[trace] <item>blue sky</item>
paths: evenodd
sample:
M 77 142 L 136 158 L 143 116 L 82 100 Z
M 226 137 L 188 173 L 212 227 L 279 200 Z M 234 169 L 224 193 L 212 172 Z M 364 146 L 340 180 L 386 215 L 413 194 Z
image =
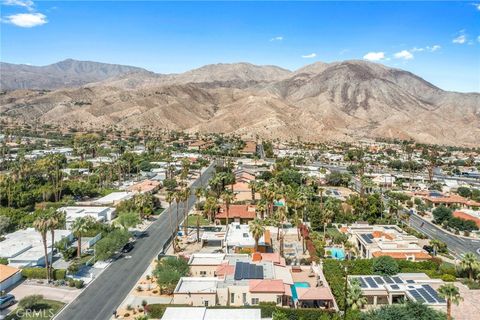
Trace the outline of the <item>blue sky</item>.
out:
M 293 70 L 316 61 L 329 62 L 350 59 L 367 59 L 413 72 L 443 89 L 467 92 L 480 90 L 480 1 L 448 2 L 220 2 L 61 1 L 1 0 L 1 61 L 37 65 L 45 65 L 69 58 L 140 66 L 156 72 L 165 73 L 181 72 L 210 63 L 247 61 L 256 64 L 272 64 Z

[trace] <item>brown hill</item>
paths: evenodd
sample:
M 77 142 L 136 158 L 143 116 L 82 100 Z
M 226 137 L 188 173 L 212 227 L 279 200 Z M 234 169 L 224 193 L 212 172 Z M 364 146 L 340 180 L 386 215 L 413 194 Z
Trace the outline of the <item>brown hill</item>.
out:
M 443 91 L 409 72 L 363 61 L 345 61 L 327 64 L 316 63 L 293 72 L 273 66 L 257 66 L 249 64 L 220 64 L 207 66 L 178 75 L 160 75 L 143 71 L 123 74 L 81 87 L 46 92 L 29 90 L 8 91 L 0 97 L 0 116 L 17 118 L 28 122 L 39 121 L 64 126 L 97 129 L 112 126 L 135 128 L 145 127 L 174 129 L 191 131 L 236 133 L 249 137 L 257 135 L 267 138 L 294 139 L 298 137 L 308 140 L 318 141 L 330 139 L 339 140 L 349 140 L 366 137 L 412 138 L 418 141 L 429 143 L 474 146 L 480 146 L 480 93 L 456 93 Z

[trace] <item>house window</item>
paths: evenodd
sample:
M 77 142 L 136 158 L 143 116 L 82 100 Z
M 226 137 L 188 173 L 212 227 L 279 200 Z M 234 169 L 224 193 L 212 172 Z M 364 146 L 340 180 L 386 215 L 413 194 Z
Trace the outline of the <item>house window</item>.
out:
M 230 295 L 230 302 L 233 303 L 235 302 L 235 295 L 236 294 L 232 293 Z
M 282 304 L 282 296 L 277 296 L 277 304 Z
M 204 277 L 208 274 L 207 273 L 206 271 L 200 271 L 200 276 Z
M 207 307 L 209 306 L 209 301 L 207 300 L 205 301 L 204 302 L 204 306 Z
M 258 305 L 259 303 L 259 298 L 252 298 L 251 301 L 252 301 L 252 305 Z
M 243 304 L 246 304 L 247 300 L 247 295 L 248 294 L 244 293 L 242 295 L 242 300 Z

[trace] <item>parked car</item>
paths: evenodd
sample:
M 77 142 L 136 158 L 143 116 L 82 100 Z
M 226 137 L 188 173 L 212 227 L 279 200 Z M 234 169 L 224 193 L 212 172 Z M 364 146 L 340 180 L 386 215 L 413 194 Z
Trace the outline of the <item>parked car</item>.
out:
M 127 253 L 133 250 L 134 247 L 133 243 L 130 242 L 128 243 L 122 248 L 121 252 L 123 253 Z
M 429 253 L 430 254 L 432 254 L 434 252 L 434 248 L 433 247 L 428 245 L 424 245 L 423 248 L 423 249 Z
M 0 296 L 0 310 L 6 309 L 7 308 L 14 304 L 15 304 L 16 300 L 15 301 L 15 296 L 11 294 L 5 294 L 7 295 Z

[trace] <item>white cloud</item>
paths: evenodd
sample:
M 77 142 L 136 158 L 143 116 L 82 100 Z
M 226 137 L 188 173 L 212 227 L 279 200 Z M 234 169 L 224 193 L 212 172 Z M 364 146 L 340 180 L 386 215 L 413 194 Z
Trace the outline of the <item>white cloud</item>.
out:
M 414 58 L 413 54 L 407 50 L 403 50 L 394 54 L 394 57 L 398 59 L 410 60 Z
M 311 58 L 315 58 L 317 56 L 316 53 L 313 53 L 309 54 L 300 56 L 303 58 L 307 58 L 307 59 Z
M 480 42 L 480 35 L 477 37 L 477 41 Z
M 419 48 L 415 47 L 409 51 L 414 52 L 421 52 L 425 51 L 425 48 Z
M 419 47 L 415 47 L 409 50 L 409 52 L 426 52 L 424 51 L 433 52 L 437 51 L 442 48 L 441 47 L 440 45 L 432 45 L 434 46 Z
M 453 43 L 459 44 L 463 44 L 467 42 L 467 36 L 464 34 L 462 34 L 452 40 Z
M 369 52 L 363 56 L 363 59 L 371 61 L 379 61 L 385 59 L 385 53 L 383 52 Z
M 16 14 L 5 17 L 7 18 L 4 20 L 6 23 L 10 23 L 19 27 L 29 28 L 42 25 L 47 23 L 48 22 L 45 15 L 40 13 L 19 13 L 21 14 Z
M 282 41 L 283 40 L 283 36 L 277 36 L 275 37 L 270 39 L 271 43 L 273 41 Z
M 476 7 L 476 9 L 480 11 L 480 3 L 472 3 L 472 5 Z
M 32 11 L 34 6 L 34 2 L 30 0 L 4 0 L 3 3 L 5 5 L 14 6 L 18 6 L 23 7 L 29 10 L 30 11 Z

